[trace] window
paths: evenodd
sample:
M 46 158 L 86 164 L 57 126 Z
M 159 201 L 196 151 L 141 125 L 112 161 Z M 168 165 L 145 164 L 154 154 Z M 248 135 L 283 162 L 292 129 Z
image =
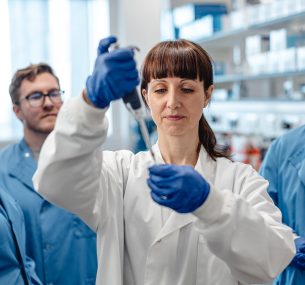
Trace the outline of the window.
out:
M 11 78 L 15 71 L 32 63 L 45 62 L 51 65 L 54 69 L 61 82 L 61 86 L 67 97 L 79 95 L 85 84 L 86 78 L 93 68 L 98 43 L 101 38 L 109 35 L 109 13 L 108 0 L 26 0 L 0 0 L 0 35 L 1 39 L 0 62 L 0 92 L 1 96 L 0 113 L 0 141 L 14 140 L 22 136 L 22 127 L 13 114 L 8 90 Z M 111 131 L 111 119 L 110 121 L 110 133 Z

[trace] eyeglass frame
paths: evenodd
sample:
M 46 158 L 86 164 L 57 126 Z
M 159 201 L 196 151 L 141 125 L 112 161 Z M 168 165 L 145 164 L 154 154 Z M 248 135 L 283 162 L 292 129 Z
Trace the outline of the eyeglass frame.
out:
M 29 103 L 31 107 L 36 108 L 43 106 L 45 102 L 45 98 L 48 97 L 49 97 L 50 101 L 54 104 L 58 104 L 63 102 L 62 97 L 62 96 L 65 92 L 64 90 L 58 89 L 53 89 L 47 92 L 35 91 L 34 91 L 22 98 L 18 101 L 14 103 L 17 105 L 21 105 L 20 104 L 23 100 L 27 100 Z M 29 99 L 32 95 L 39 93 L 43 98 L 41 104 L 37 106 L 33 106 L 32 104 L 34 102 Z M 54 102 L 51 96 L 52 92 L 53 94 L 54 92 L 58 92 L 61 100 L 60 102 Z

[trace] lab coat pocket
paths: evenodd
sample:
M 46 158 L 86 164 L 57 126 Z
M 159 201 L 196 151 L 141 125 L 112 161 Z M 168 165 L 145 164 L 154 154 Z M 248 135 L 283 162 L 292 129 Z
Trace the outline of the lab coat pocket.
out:
M 93 238 L 95 237 L 95 233 L 81 220 L 77 217 L 75 217 L 73 221 L 74 235 L 78 238 Z

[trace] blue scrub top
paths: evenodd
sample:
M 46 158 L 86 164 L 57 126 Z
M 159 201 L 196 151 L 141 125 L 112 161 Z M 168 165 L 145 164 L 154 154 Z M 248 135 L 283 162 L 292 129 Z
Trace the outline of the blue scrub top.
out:
M 33 261 L 26 257 L 24 220 L 22 212 L 20 208 L 14 200 L 2 189 L 0 189 L 0 284 L 21 285 L 31 285 L 29 284 L 42 285 L 35 272 L 35 266 Z
M 0 152 L 0 183 L 17 201 L 21 207 L 25 218 L 27 242 L 26 246 L 27 254 L 36 262 L 36 271 L 43 284 L 70 285 L 84 285 L 95 284 L 97 268 L 96 239 L 96 234 L 76 216 L 62 209 L 51 204 L 45 200 L 33 189 L 32 178 L 37 166 L 31 151 L 23 139 L 17 144 L 11 145 L 7 147 Z
M 283 218 L 283 222 L 294 230 L 297 235 L 305 237 L 305 125 L 289 132 L 283 136 L 277 139 L 271 144 L 265 157 L 260 170 L 260 174 L 270 182 L 268 192 L 282 212 Z M 277 279 L 275 284 L 288 285 L 305 285 L 305 271 L 302 271 L 290 265 Z

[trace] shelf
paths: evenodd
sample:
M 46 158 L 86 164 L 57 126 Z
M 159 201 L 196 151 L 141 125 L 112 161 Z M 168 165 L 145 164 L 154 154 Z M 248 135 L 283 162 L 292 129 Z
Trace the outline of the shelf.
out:
M 303 71 L 284 72 L 272 73 L 261 73 L 257 75 L 247 75 L 237 74 L 231 75 L 215 76 L 215 83 L 222 84 L 220 83 L 240 82 L 238 81 L 260 80 L 276 78 L 292 77 L 301 76 L 305 76 L 305 70 L 301 70 Z
M 203 38 L 198 40 L 197 42 L 204 47 L 211 45 L 215 45 L 217 42 L 221 41 L 221 46 L 218 46 L 219 48 L 224 47 L 231 46 L 242 40 L 244 37 L 249 36 L 267 31 L 280 28 L 284 25 L 288 25 L 291 22 L 296 23 L 298 22 L 304 25 L 305 11 L 301 11 L 303 12 L 295 13 L 290 15 L 256 24 L 246 25 L 243 28 L 225 31 L 218 32 L 209 37 Z
M 303 12 L 300 12 L 289 15 L 275 19 L 270 20 L 262 23 L 254 24 L 247 27 L 250 29 L 256 30 L 260 29 L 267 28 L 273 28 L 271 29 L 277 28 L 290 23 L 291 22 L 296 22 L 300 20 L 303 20 L 299 22 L 303 24 L 304 24 L 305 11 L 301 11 Z
M 206 118 L 210 124 L 211 128 L 216 132 L 232 133 L 246 135 L 258 135 L 265 138 L 272 138 L 277 137 L 285 132 L 289 129 L 296 127 L 305 123 L 304 109 L 305 107 L 305 100 L 293 101 L 288 99 L 276 100 L 266 99 L 264 100 L 259 100 L 217 101 L 212 101 L 210 105 L 204 111 Z
M 214 79 L 216 88 L 220 92 L 214 94 L 219 100 L 212 100 L 210 105 L 204 111 L 207 119 L 214 131 L 249 135 L 253 134 L 268 138 L 277 137 L 289 129 L 305 123 L 305 97 L 303 100 L 301 87 L 304 83 L 305 74 L 303 49 L 304 43 L 302 38 L 305 27 L 305 11 L 292 12 L 295 6 L 287 6 L 293 14 L 283 16 L 288 10 L 267 10 L 266 6 L 261 6 L 256 10 L 248 9 L 242 10 L 249 15 L 243 15 L 239 12 L 229 15 L 229 19 L 233 19 L 232 23 L 238 24 L 241 19 L 245 19 L 238 28 L 218 32 L 209 37 L 202 38 L 196 41 L 211 54 L 212 58 L 217 59 L 220 64 L 219 68 L 232 73 L 223 75 L 215 75 Z M 249 43 L 246 38 L 254 35 L 259 35 L 257 42 L 257 57 L 247 58 L 249 54 Z M 270 38 L 271 31 L 286 29 L 287 35 L 278 36 L 274 32 Z M 272 44 L 278 46 L 279 53 L 273 52 Z M 289 36 L 296 36 L 296 42 L 290 41 L 288 46 Z M 285 0 L 285 5 L 295 5 L 296 2 Z M 275 13 L 283 15 L 277 18 L 274 17 Z M 290 53 L 290 47 L 296 48 Z M 290 93 L 290 97 L 283 95 Z M 227 100 L 221 100 L 223 98 L 230 98 Z M 258 19 L 255 23 L 252 19 Z M 284 42 L 286 36 L 286 45 Z
M 274 98 L 265 97 L 263 98 L 244 98 L 236 100 L 212 100 L 211 103 L 214 104 L 214 103 L 225 104 L 230 103 L 235 105 L 250 104 L 248 103 L 255 104 L 262 104 L 260 103 L 267 104 L 276 104 L 281 105 L 288 104 L 292 106 L 294 104 L 304 104 L 305 107 L 305 99 L 303 100 L 294 100 L 284 97 L 277 97 L 276 99 Z

